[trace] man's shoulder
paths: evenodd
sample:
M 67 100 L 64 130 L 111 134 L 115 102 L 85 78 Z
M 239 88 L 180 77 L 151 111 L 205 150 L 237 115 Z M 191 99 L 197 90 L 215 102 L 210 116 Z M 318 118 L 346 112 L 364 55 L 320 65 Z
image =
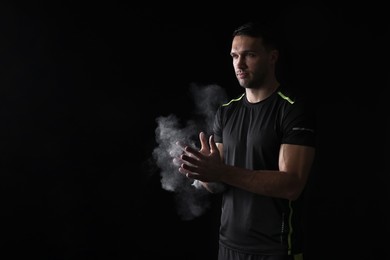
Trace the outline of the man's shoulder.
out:
M 282 85 L 278 88 L 277 93 L 280 98 L 292 104 L 296 102 L 299 102 L 304 100 L 308 101 L 314 97 L 311 97 L 309 92 L 307 91 L 302 87 L 297 86 L 293 85 Z
M 232 106 L 236 105 L 241 102 L 245 94 L 244 92 L 243 94 L 241 94 L 237 96 L 236 97 L 231 99 L 227 102 L 221 105 L 222 108 L 232 107 Z

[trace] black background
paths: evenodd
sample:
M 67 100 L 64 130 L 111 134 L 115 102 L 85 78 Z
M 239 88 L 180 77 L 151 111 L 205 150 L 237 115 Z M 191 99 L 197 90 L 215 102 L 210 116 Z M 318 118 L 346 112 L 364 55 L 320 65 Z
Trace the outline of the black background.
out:
M 204 215 L 192 220 L 182 221 L 177 214 L 173 194 L 161 188 L 159 170 L 153 162 L 152 154 L 155 144 L 156 117 L 175 114 L 184 119 L 192 117 L 193 109 L 188 89 L 191 83 L 221 85 L 232 98 L 241 90 L 236 84 L 230 58 L 230 34 L 235 26 L 247 20 L 264 19 L 277 23 L 282 29 L 287 45 L 283 73 L 286 79 L 313 94 L 318 104 L 319 144 L 317 160 L 308 186 L 307 259 L 386 259 L 390 257 L 387 249 L 389 228 L 388 139 L 388 99 L 389 21 L 385 6 L 372 2 L 361 4 L 334 4 L 299 2 L 286 4 L 259 2 L 254 6 L 246 3 L 226 4 L 214 8 L 206 4 L 183 3 L 154 5 L 146 3 L 139 5 L 116 1 L 99 2 L 44 1 L 0 3 L 0 154 L 0 217 L 1 259 L 20 259 L 24 257 L 45 259 L 216 259 L 219 200 L 217 196 L 212 198 L 212 207 Z

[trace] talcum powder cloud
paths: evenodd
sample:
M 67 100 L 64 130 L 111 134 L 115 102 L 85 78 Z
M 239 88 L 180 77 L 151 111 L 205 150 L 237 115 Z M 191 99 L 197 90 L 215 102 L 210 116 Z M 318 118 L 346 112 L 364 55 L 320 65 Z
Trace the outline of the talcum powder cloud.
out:
M 155 138 L 158 145 L 153 151 L 153 159 L 160 170 L 161 180 L 161 187 L 166 190 L 175 193 L 175 197 L 178 213 L 181 218 L 185 220 L 190 220 L 203 214 L 209 206 L 210 202 L 208 197 L 209 193 L 203 189 L 197 189 L 192 180 L 186 178 L 178 172 L 178 165 L 174 163 L 173 159 L 181 154 L 183 150 L 175 143 L 180 142 L 196 147 L 198 140 L 198 135 L 200 131 L 211 132 L 215 113 L 219 105 L 224 104 L 227 100 L 227 95 L 223 88 L 215 84 L 209 85 L 197 85 L 193 83 L 190 85 L 189 90 L 194 101 L 196 118 L 183 123 L 180 120 L 174 113 L 167 116 L 161 116 L 156 119 L 157 125 Z

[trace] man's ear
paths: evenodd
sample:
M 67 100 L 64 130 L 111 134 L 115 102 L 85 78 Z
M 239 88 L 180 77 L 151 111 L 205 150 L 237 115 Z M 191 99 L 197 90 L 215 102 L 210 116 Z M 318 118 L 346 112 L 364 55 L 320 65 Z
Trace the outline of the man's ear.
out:
M 279 57 L 279 51 L 275 49 L 273 50 L 271 50 L 270 55 L 270 59 L 273 64 L 277 64 L 276 63 Z

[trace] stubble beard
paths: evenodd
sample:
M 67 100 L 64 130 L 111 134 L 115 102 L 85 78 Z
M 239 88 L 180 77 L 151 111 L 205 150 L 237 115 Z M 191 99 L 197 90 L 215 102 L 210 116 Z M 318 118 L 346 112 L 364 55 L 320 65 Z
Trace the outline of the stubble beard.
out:
M 240 86 L 246 89 L 260 89 L 262 85 L 263 87 L 265 80 L 265 78 L 264 75 L 253 80 L 239 80 L 239 82 Z

